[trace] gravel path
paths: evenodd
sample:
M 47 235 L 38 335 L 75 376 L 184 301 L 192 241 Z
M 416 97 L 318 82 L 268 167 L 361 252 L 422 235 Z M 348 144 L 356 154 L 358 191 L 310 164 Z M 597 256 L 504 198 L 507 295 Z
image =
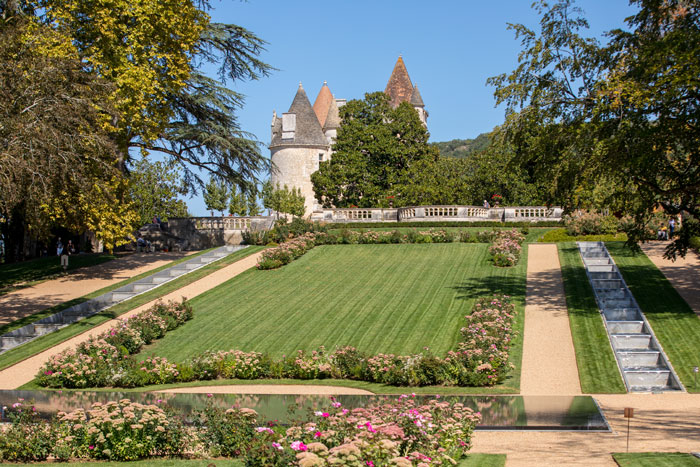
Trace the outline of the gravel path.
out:
M 556 244 L 529 244 L 528 249 L 528 261 L 522 369 L 520 389 L 521 395 L 572 395 L 581 394 L 579 379 L 562 280 L 557 248 Z
M 136 253 L 98 265 L 77 269 L 60 278 L 43 282 L 36 285 L 0 296 L 0 326 L 24 317 L 93 292 L 164 265 L 191 253 L 172 253 Z
M 624 407 L 631 407 L 636 409 L 631 423 L 629 452 L 700 452 L 700 394 L 657 394 L 595 395 L 614 432 L 608 433 L 564 432 L 475 432 L 472 452 L 507 454 L 507 467 L 571 466 L 617 466 L 610 455 L 614 452 L 626 452 L 627 420 L 623 416 Z
M 4 370 L 0 371 L 0 389 L 15 389 L 33 380 L 40 368 L 50 357 L 76 345 L 106 330 L 115 325 L 117 320 L 110 320 L 62 343 L 23 361 Z M 258 252 L 232 264 L 163 297 L 162 301 L 181 301 L 183 297 L 192 298 L 205 292 L 225 282 L 255 265 L 262 252 Z M 154 300 L 122 315 L 121 319 L 134 315 L 154 305 L 159 300 Z
M 664 251 L 669 242 L 654 241 L 641 244 L 641 248 L 649 258 L 661 271 L 684 299 L 695 312 L 700 316 L 700 257 L 694 251 L 689 250 L 685 258 L 678 258 L 674 261 L 663 258 Z

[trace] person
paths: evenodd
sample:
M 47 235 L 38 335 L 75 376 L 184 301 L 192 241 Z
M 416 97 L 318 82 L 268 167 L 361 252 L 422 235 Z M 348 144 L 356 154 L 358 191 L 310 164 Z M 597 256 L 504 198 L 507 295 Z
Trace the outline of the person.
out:
M 67 271 L 69 260 L 69 253 L 68 248 L 64 248 L 61 253 L 60 258 L 61 265 L 65 274 Z
M 668 238 L 667 234 L 667 230 L 665 226 L 663 226 L 658 230 L 657 235 L 657 239 L 660 240 L 667 240 Z
M 64 246 L 62 242 L 61 237 L 58 237 L 57 243 L 56 246 L 57 256 L 61 256 L 62 253 L 64 249 Z
M 483 207 L 488 209 L 489 207 L 490 209 L 490 205 L 488 201 L 487 200 L 483 200 Z
M 144 251 L 146 244 L 146 243 L 143 237 L 140 236 L 140 233 L 137 239 L 137 251 Z
M 672 238 L 674 234 L 675 224 L 675 219 L 672 217 L 669 221 L 669 229 L 668 238 L 670 239 Z
M 68 240 L 68 243 L 66 247 L 68 251 L 69 255 L 74 255 L 76 251 L 75 248 L 74 243 L 73 245 L 72 240 Z

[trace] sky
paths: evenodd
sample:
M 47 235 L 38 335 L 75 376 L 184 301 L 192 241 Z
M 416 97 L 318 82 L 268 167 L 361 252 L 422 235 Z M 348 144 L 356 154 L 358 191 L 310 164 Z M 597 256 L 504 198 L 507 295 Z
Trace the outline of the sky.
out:
M 418 86 L 429 115 L 428 126 L 431 142 L 473 138 L 503 122 L 504 107 L 495 107 L 492 88 L 486 85 L 486 78 L 515 70 L 521 45 L 507 27 L 507 23 L 520 23 L 539 32 L 539 19 L 529 0 L 503 0 L 495 1 L 453 0 L 416 1 L 378 0 L 321 1 L 303 0 L 213 0 L 212 21 L 235 24 L 244 27 L 268 43 L 260 59 L 277 69 L 271 75 L 256 81 L 227 83 L 230 88 L 245 95 L 245 105 L 238 113 L 241 128 L 253 134 L 261 143 L 262 154 L 269 158 L 270 126 L 273 109 L 279 114 L 287 111 L 301 81 L 312 104 L 325 80 L 336 98 L 354 99 L 363 97 L 365 92 L 383 91 L 400 54 L 403 58 L 412 82 Z M 624 19 L 636 11 L 626 0 L 578 0 L 577 5 L 583 9 L 590 26 L 590 34 L 604 40 L 603 32 L 624 26 Z M 209 216 L 201 196 L 185 199 L 191 213 L 196 216 Z

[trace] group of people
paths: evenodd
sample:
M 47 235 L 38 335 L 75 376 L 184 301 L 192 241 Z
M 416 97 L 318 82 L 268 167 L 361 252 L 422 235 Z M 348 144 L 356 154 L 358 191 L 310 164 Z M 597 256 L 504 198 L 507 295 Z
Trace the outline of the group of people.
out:
M 57 256 L 59 256 L 64 272 L 66 272 L 68 267 L 69 261 L 69 255 L 73 255 L 77 252 L 74 244 L 70 238 L 65 246 L 63 243 L 61 237 L 58 237 L 56 246 Z
M 668 240 L 672 238 L 674 234 L 676 225 L 676 220 L 672 217 L 668 222 L 668 227 L 662 225 L 657 232 L 657 240 Z

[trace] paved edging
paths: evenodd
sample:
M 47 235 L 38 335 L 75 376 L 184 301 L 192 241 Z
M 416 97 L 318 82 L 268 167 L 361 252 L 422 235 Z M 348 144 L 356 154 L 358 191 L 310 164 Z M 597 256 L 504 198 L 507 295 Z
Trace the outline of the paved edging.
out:
M 178 290 L 141 306 L 122 315 L 117 319 L 108 321 L 84 333 L 74 337 L 12 366 L 0 371 L 0 389 L 16 389 L 23 385 L 32 381 L 39 370 L 49 358 L 90 338 L 97 335 L 115 325 L 119 319 L 125 319 L 149 308 L 159 301 L 180 301 L 184 298 L 192 298 L 205 292 L 225 282 L 243 272 L 255 266 L 262 252 L 258 252 L 244 258 Z

